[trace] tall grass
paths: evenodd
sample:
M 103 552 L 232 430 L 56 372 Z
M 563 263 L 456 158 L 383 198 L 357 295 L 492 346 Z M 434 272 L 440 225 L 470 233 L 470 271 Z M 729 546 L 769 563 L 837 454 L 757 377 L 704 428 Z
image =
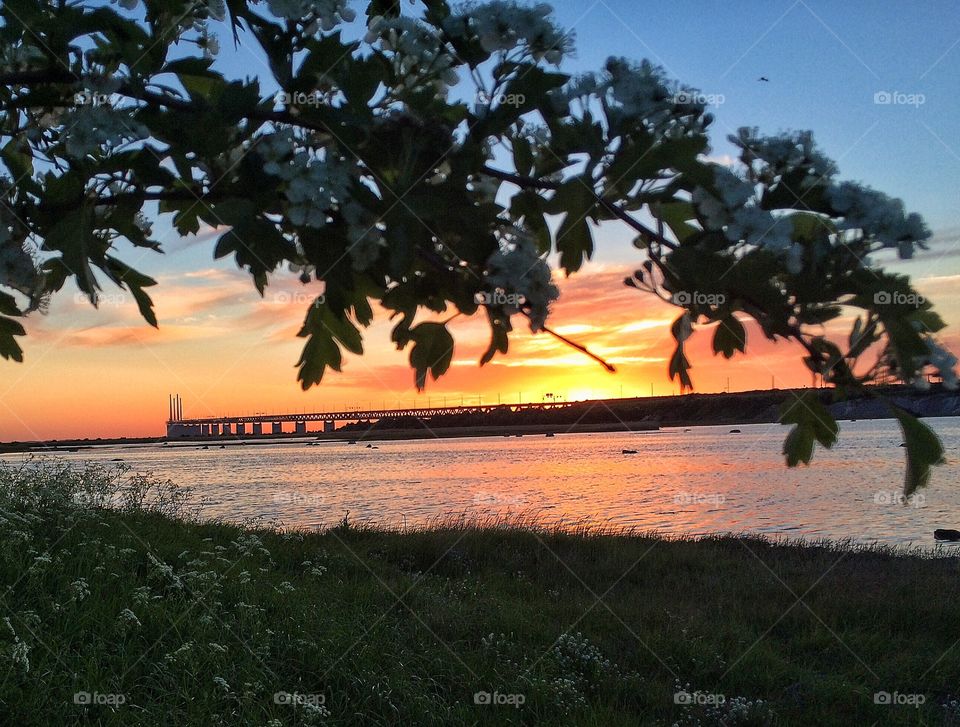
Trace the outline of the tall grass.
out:
M 526 520 L 449 520 L 393 532 L 347 520 L 324 532 L 285 531 L 201 521 L 181 488 L 118 468 L 72 467 L 54 461 L 34 460 L 0 470 L 0 724 L 211 725 L 427 725 L 490 724 L 605 725 L 958 724 L 960 686 L 960 571 L 957 560 L 830 543 L 809 545 L 732 537 L 691 540 L 593 528 L 546 528 Z

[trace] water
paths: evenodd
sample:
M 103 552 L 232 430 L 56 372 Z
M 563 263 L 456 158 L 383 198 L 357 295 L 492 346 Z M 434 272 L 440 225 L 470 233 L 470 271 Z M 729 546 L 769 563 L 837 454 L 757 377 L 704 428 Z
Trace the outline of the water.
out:
M 806 539 L 851 539 L 857 542 L 933 546 L 932 532 L 936 527 L 960 528 L 960 417 L 927 420 L 944 441 L 949 464 L 936 469 L 930 486 L 908 505 L 899 501 L 904 469 L 902 439 L 894 420 L 841 422 L 841 439 L 834 451 L 817 450 L 812 466 L 787 470 L 780 452 L 787 428 L 777 425 L 736 425 L 741 434 L 730 433 L 731 425 L 666 429 L 659 432 L 584 434 L 375 442 L 376 449 L 339 442 L 217 447 L 146 446 L 102 447 L 59 456 L 76 461 L 109 461 L 120 458 L 135 471 L 152 473 L 190 488 L 206 515 L 239 522 L 260 518 L 272 523 L 308 528 L 335 524 L 349 511 L 351 521 L 370 520 L 386 525 L 417 524 L 453 514 L 483 515 L 524 512 L 544 522 L 582 522 L 690 535 L 723 532 L 745 532 Z M 621 454 L 623 449 L 638 450 L 636 455 Z

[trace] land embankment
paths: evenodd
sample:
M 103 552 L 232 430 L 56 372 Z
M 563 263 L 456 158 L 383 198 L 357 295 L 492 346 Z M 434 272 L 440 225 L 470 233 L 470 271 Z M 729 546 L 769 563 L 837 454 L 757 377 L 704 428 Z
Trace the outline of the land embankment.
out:
M 0 586 L 5 598 L 0 628 L 0 713 L 3 724 L 194 725 L 693 725 L 956 725 L 960 719 L 960 657 L 955 649 L 960 611 L 960 560 L 838 544 L 796 544 L 730 536 L 696 540 L 664 540 L 651 534 L 590 530 L 560 532 L 509 522 L 445 521 L 426 529 L 391 531 L 345 523 L 322 532 L 291 532 L 186 520 L 176 490 L 138 480 L 118 481 L 105 472 L 0 467 Z

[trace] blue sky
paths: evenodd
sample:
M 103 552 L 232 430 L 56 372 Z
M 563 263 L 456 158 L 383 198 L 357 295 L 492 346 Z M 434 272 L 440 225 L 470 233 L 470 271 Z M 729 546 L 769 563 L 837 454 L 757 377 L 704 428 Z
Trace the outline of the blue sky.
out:
M 717 155 L 731 152 L 724 136 L 741 125 L 755 125 L 768 132 L 792 128 L 813 129 L 820 144 L 839 163 L 842 176 L 861 180 L 905 200 L 909 208 L 922 212 L 935 229 L 958 225 L 960 144 L 960 6 L 951 2 L 820 2 L 797 0 L 766 2 L 720 2 L 712 0 L 652 4 L 624 0 L 560 1 L 554 3 L 559 21 L 577 31 L 578 57 L 572 65 L 583 69 L 598 68 L 609 55 L 654 59 L 680 80 L 724 99 L 714 110 L 717 120 L 712 134 Z M 921 105 L 874 103 L 874 95 L 882 91 L 924 95 Z

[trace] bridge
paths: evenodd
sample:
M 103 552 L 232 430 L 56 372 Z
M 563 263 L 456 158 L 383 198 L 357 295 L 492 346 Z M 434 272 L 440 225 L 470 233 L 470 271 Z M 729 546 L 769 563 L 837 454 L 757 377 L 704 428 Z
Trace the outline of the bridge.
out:
M 349 410 L 302 413 L 256 414 L 240 416 L 185 418 L 183 414 L 182 400 L 177 394 L 169 397 L 169 414 L 166 426 L 168 439 L 214 437 L 243 435 L 260 436 L 290 433 L 303 435 L 320 431 L 327 433 L 334 431 L 338 422 L 356 422 L 395 418 L 407 418 L 428 419 L 436 417 L 459 415 L 484 415 L 493 412 L 516 412 L 530 410 L 541 411 L 571 407 L 576 403 L 563 401 L 519 404 L 484 404 L 436 407 L 422 407 L 402 409 L 387 409 Z M 323 422 L 322 429 L 308 430 L 307 422 Z M 285 424 L 293 423 L 293 429 L 283 429 Z

